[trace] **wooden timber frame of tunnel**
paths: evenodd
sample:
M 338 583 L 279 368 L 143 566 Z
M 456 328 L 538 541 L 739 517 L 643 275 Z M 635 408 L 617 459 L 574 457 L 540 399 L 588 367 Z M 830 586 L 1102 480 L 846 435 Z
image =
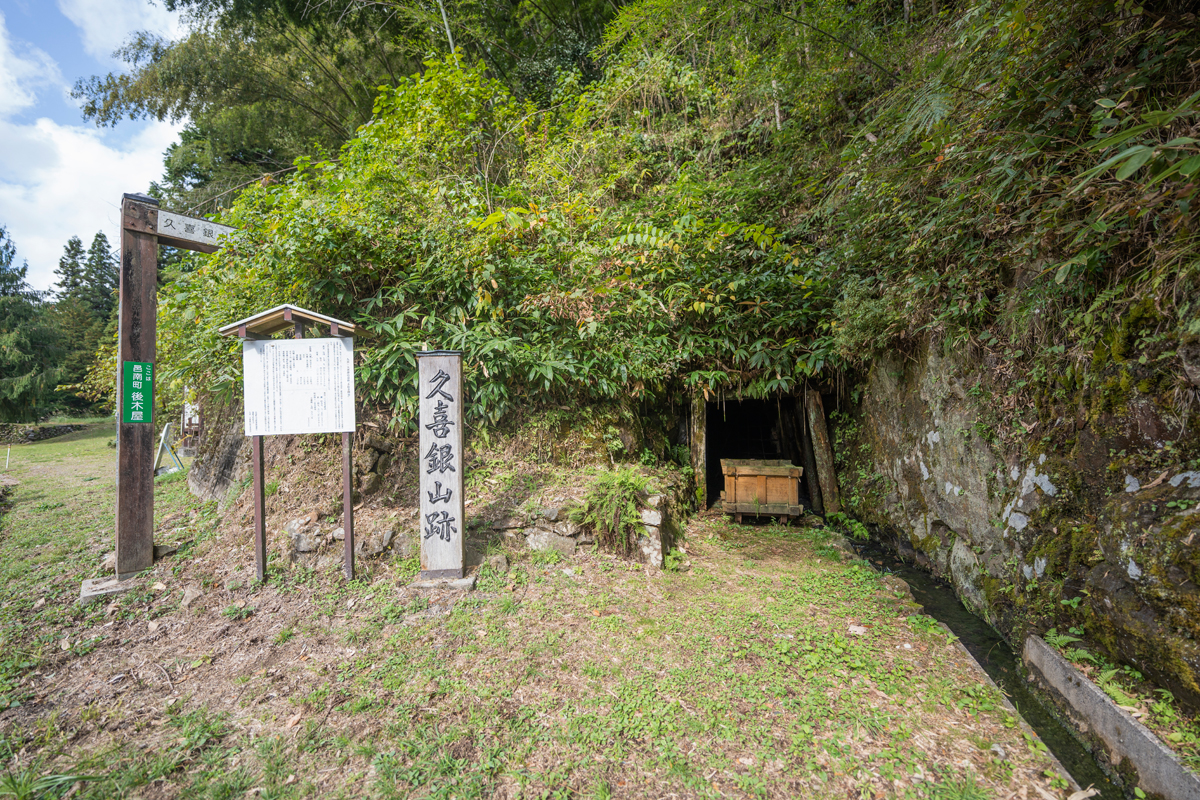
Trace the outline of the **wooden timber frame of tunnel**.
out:
M 805 480 L 813 510 L 816 514 L 837 513 L 841 511 L 840 494 L 835 474 L 833 454 L 821 395 L 815 389 L 807 389 L 803 396 L 790 399 L 795 405 L 794 424 L 785 423 L 785 434 L 798 443 L 804 464 L 798 470 Z M 698 484 L 698 499 L 701 507 L 708 508 L 717 498 L 707 498 L 705 478 L 709 458 L 707 436 L 707 399 L 701 394 L 692 398 L 688 424 L 688 435 L 691 465 Z M 765 489 L 761 496 L 767 496 Z M 740 513 L 761 513 L 744 511 Z

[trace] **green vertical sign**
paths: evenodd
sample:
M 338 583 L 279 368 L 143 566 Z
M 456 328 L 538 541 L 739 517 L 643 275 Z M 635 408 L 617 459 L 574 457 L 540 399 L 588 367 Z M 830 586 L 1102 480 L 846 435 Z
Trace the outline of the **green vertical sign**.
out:
M 152 423 L 152 413 L 154 394 L 154 382 L 153 365 L 148 362 L 124 361 L 123 366 L 122 417 L 122 423 Z

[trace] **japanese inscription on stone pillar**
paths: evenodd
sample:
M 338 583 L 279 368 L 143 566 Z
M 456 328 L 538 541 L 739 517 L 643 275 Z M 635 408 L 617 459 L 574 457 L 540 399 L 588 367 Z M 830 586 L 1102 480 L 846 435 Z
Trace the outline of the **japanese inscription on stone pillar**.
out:
M 421 528 L 421 564 L 423 577 L 462 577 L 464 564 L 464 518 L 462 444 L 463 440 L 463 414 L 461 364 L 461 353 L 457 351 L 426 351 L 418 353 L 420 514 Z

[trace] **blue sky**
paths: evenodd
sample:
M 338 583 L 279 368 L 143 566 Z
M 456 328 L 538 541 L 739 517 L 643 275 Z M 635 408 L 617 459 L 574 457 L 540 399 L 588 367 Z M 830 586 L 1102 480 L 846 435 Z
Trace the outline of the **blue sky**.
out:
M 69 91 L 78 78 L 122 70 L 124 66 L 110 55 L 136 30 L 149 30 L 172 38 L 181 34 L 181 20 L 150 0 L 0 0 L 0 226 L 6 227 L 17 248 L 17 261 L 28 260 L 28 281 L 38 290 L 52 287 L 53 273 L 68 237 L 78 235 L 87 247 L 97 230 L 103 230 L 115 248 L 119 239 L 118 211 L 122 192 L 145 191 L 161 174 L 163 152 L 175 139 L 182 123 L 125 120 L 113 128 L 100 128 L 84 120 Z

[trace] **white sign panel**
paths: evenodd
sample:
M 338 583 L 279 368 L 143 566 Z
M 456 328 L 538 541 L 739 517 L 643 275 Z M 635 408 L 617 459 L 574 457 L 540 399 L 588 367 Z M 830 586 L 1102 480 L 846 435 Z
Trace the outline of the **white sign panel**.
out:
M 237 229 L 200 218 L 189 217 L 163 210 L 158 210 L 157 235 L 171 237 L 213 247 L 219 247 L 218 238 Z
M 183 408 L 182 419 L 182 427 L 184 431 L 188 431 L 198 429 L 201 423 L 200 416 L 200 408 L 198 404 L 185 400 Z
M 355 431 L 353 344 L 352 338 L 307 338 L 287 340 L 255 340 L 243 342 L 244 390 L 245 436 Z
M 422 576 L 434 578 L 463 578 L 465 534 L 463 486 L 463 401 L 460 351 L 425 351 L 418 354 L 419 426 L 421 543 Z

